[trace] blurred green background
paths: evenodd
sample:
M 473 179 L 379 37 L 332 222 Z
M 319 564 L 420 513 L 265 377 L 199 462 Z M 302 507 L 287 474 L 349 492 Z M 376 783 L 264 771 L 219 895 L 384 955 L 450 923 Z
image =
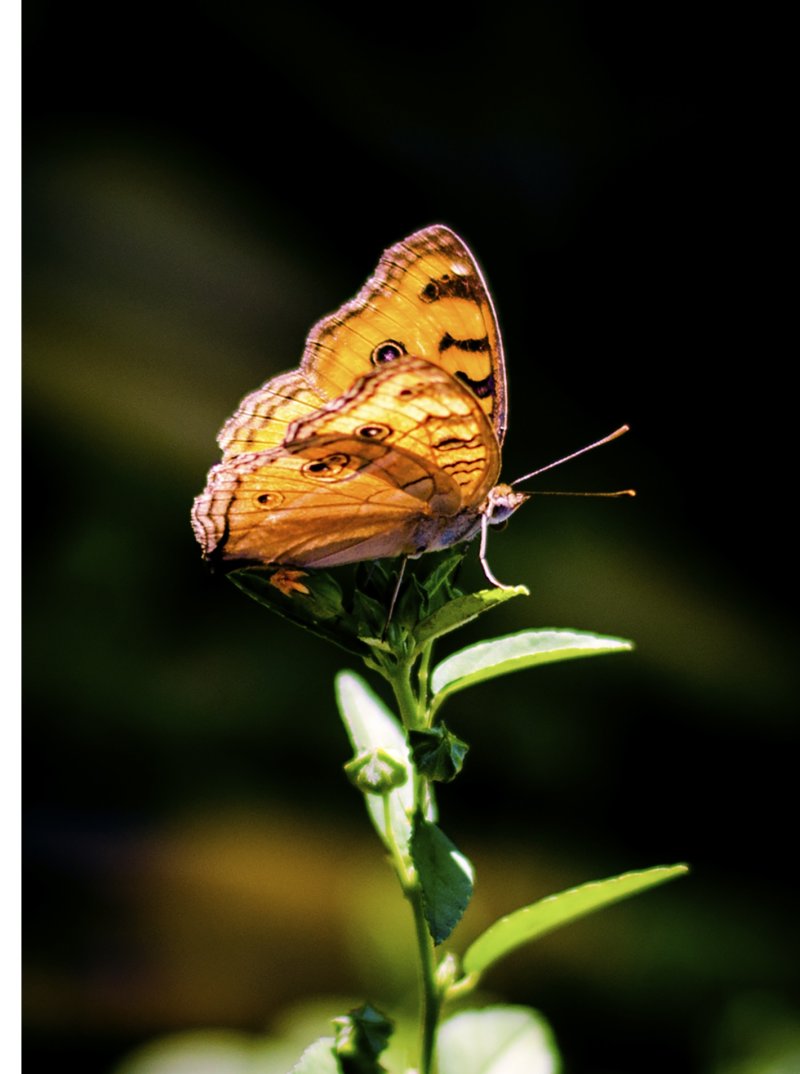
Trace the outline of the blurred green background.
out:
M 774 371 L 773 309 L 782 303 L 761 238 L 772 230 L 772 145 L 748 27 L 723 23 L 701 6 L 644 8 L 581 4 L 346 5 L 64 5 L 31 0 L 25 11 L 25 791 L 26 801 L 25 1048 L 30 1071 L 68 1064 L 88 1074 L 109 1074 L 131 1050 L 161 1035 L 199 1028 L 276 1034 L 299 1002 L 336 993 L 398 1010 L 411 999 L 405 909 L 341 765 L 349 755 L 331 693 L 342 655 L 256 606 L 202 564 L 187 515 L 217 453 L 215 433 L 245 392 L 299 361 L 307 328 L 358 290 L 386 246 L 427 223 L 447 222 L 469 242 L 487 272 L 505 335 L 512 410 L 503 471 L 510 480 L 628 422 L 632 434 L 540 481 L 545 488 L 638 488 L 637 501 L 533 499 L 489 546 L 497 576 L 532 589 L 439 650 L 530 626 L 576 627 L 634 638 L 636 654 L 544 668 L 459 695 L 448 720 L 473 747 L 461 779 L 441 795 L 442 826 L 478 866 L 477 896 L 452 941 L 459 950 L 496 915 L 576 882 L 653 864 L 690 861 L 692 877 L 586 920 L 508 959 L 487 982 L 499 997 L 536 1006 L 551 1020 L 570 1074 L 748 1074 L 799 1069 L 796 897 L 787 880 L 797 821 L 797 632 L 787 596 L 796 533 L 779 514 L 789 496 L 776 468 L 793 403 Z M 472 554 L 465 581 L 481 579 Z

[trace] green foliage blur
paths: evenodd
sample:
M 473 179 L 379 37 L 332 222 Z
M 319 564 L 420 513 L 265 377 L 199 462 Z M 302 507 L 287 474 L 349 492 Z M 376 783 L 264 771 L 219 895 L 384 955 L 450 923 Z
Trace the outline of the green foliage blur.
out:
M 577 4 L 418 6 L 383 19 L 374 6 L 323 3 L 73 6 L 34 0 L 25 11 L 25 252 L 25 1047 L 30 1071 L 67 1063 L 87 1074 L 110 1074 L 132 1050 L 169 1033 L 223 1034 L 236 1041 L 278 1032 L 307 1001 L 344 997 L 402 1011 L 414 998 L 406 910 L 342 767 L 350 753 L 334 708 L 333 677 L 350 658 L 255 604 L 202 564 L 187 512 L 218 452 L 214 435 L 244 393 L 300 360 L 306 330 L 358 289 L 386 246 L 423 225 L 443 221 L 463 235 L 486 270 L 504 332 L 512 401 L 503 476 L 510 480 L 629 422 L 629 436 L 539 480 L 541 489 L 638 488 L 636 501 L 532 499 L 490 543 L 489 558 L 497 577 L 532 590 L 438 645 L 437 656 L 487 635 L 551 625 L 634 638 L 636 654 L 609 661 L 571 662 L 475 687 L 448 703 L 447 726 L 471 748 L 458 782 L 439 795 L 446 830 L 477 865 L 477 894 L 457 932 L 461 949 L 499 914 L 586 879 L 662 862 L 690 861 L 692 877 L 587 920 L 510 957 L 491 980 L 495 995 L 545 1012 L 570 1074 L 764 1074 L 798 1053 L 796 900 L 786 870 L 797 821 L 797 617 L 786 596 L 796 537 L 779 510 L 789 497 L 776 466 L 791 400 L 773 369 L 768 264 L 759 247 L 770 198 L 764 174 L 769 136 L 745 81 L 750 45 L 706 12 Z M 473 547 L 462 570 L 477 585 L 481 573 Z

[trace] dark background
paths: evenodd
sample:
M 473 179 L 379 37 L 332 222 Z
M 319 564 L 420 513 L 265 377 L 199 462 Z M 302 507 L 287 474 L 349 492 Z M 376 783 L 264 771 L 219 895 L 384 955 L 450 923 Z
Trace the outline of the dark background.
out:
M 307 328 L 357 290 L 386 246 L 427 223 L 447 222 L 471 244 L 488 275 L 504 332 L 512 396 L 503 474 L 510 479 L 629 422 L 630 436 L 541 480 L 544 488 L 638 488 L 636 501 L 534 499 L 489 546 L 495 573 L 532 589 L 441 649 L 531 626 L 569 626 L 634 638 L 636 654 L 533 671 L 461 695 L 449 722 L 473 747 L 463 777 L 441 795 L 442 825 L 478 866 L 477 896 L 452 944 L 459 951 L 493 916 L 580 881 L 654 864 L 690 861 L 693 875 L 517 952 L 487 982 L 498 998 L 538 1006 L 552 1022 L 569 1074 L 755 1073 L 798 1052 L 796 897 L 787 880 L 797 821 L 796 629 L 789 594 L 797 542 L 786 512 L 794 488 L 781 477 L 793 406 L 777 324 L 788 293 L 773 252 L 783 246 L 772 59 L 757 29 L 700 7 L 555 4 L 323 5 L 302 0 L 286 5 L 26 5 L 24 32 L 26 728 L 26 1054 L 30 1071 L 71 1063 L 87 1074 L 109 1074 L 130 1050 L 160 1035 L 204 1027 L 280 1036 L 308 996 L 365 996 L 397 1014 L 414 989 L 402 962 L 405 912 L 341 766 L 349 754 L 331 692 L 343 655 L 267 613 L 204 568 L 188 525 L 188 509 L 217 453 L 214 434 L 245 392 L 299 360 Z M 472 555 L 466 581 L 481 579 Z

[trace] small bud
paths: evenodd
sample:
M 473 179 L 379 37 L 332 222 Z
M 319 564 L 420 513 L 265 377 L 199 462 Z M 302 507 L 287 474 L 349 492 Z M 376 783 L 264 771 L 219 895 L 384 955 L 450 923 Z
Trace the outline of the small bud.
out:
M 448 952 L 437 968 L 436 973 L 436 983 L 440 993 L 444 993 L 454 984 L 458 977 L 459 973 L 458 962 L 454 954 Z
M 394 1028 L 393 1022 L 370 1004 L 365 1004 L 346 1015 L 332 1020 L 336 1030 L 334 1049 L 342 1070 L 347 1074 L 376 1074 L 386 1069 L 378 1063 L 378 1056 L 385 1050 Z
M 351 783 L 364 793 L 383 795 L 406 783 L 408 774 L 404 759 L 396 752 L 379 747 L 372 750 L 362 752 L 345 764 L 344 769 Z

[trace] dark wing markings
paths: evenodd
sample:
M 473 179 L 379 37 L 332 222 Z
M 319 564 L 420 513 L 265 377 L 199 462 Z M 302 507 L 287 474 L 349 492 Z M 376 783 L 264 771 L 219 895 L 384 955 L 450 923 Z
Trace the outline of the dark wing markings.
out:
M 488 336 L 477 338 L 458 339 L 454 337 L 447 331 L 439 342 L 439 352 L 441 353 L 453 347 L 459 350 L 471 353 L 481 352 L 485 352 L 490 349 Z

